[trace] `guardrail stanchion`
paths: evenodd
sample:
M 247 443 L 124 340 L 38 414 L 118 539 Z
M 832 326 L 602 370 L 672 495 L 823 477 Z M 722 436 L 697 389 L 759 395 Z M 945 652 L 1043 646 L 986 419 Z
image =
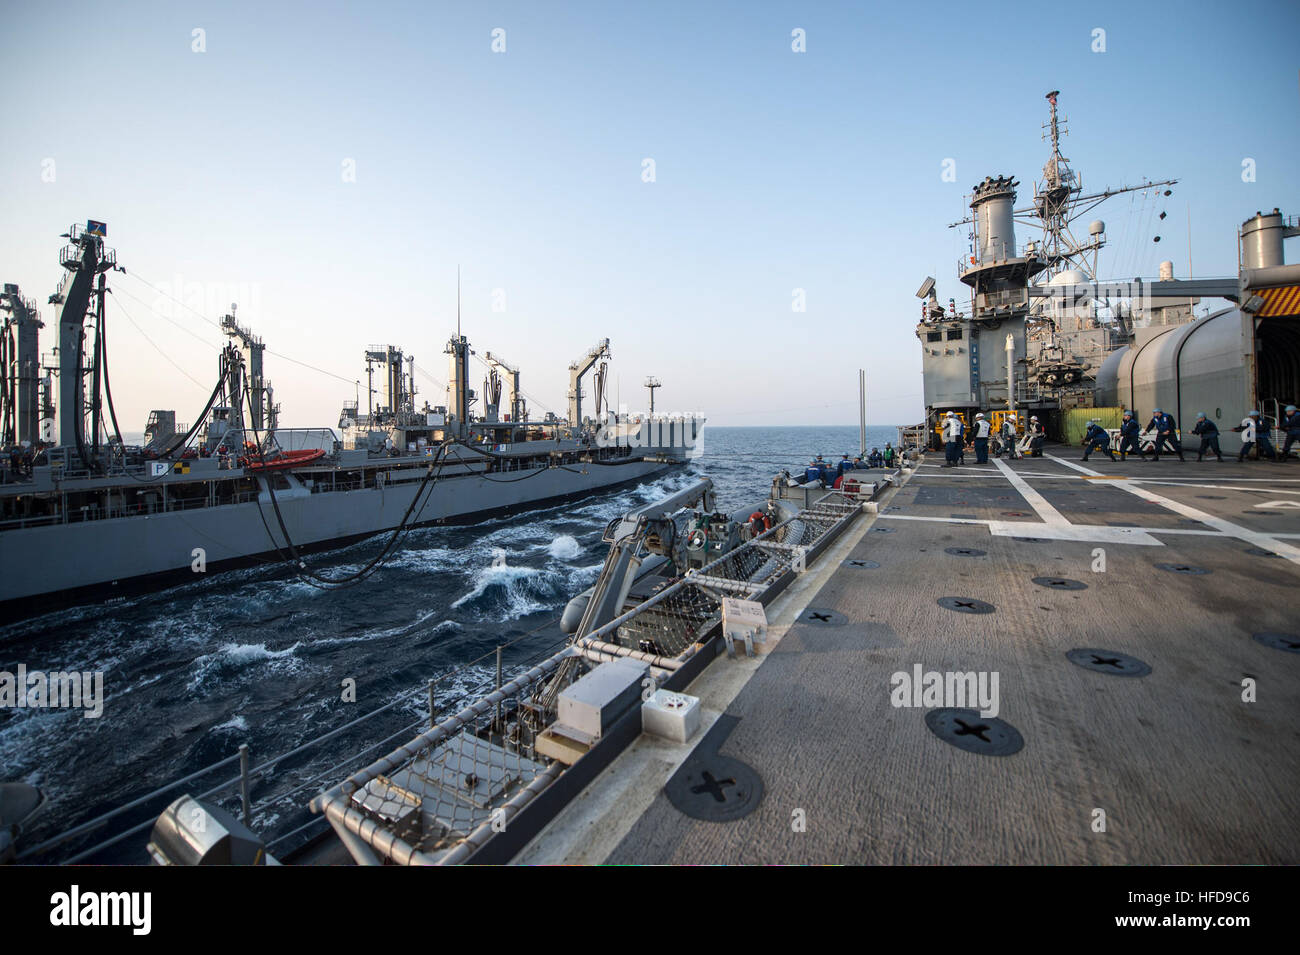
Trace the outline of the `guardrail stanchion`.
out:
M 245 824 L 251 826 L 250 782 L 249 775 L 250 752 L 248 744 L 241 744 L 239 748 L 240 768 L 240 786 L 243 820 Z
M 502 652 L 503 648 L 499 645 L 496 650 L 496 683 L 495 687 L 498 692 L 502 688 Z M 495 710 L 495 721 L 498 732 L 503 732 L 504 728 L 502 724 L 501 709 L 500 703 L 498 700 Z

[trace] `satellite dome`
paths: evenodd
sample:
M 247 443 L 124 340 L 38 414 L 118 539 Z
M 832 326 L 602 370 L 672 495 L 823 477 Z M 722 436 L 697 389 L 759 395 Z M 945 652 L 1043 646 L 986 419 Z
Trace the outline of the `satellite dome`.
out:
M 1105 223 L 1101 220 L 1093 220 L 1088 227 L 1089 234 L 1094 236 L 1103 234 L 1105 230 Z
M 1067 269 L 1054 276 L 1049 280 L 1048 284 L 1052 286 L 1073 285 L 1084 283 L 1088 280 L 1081 271 L 1074 269 Z

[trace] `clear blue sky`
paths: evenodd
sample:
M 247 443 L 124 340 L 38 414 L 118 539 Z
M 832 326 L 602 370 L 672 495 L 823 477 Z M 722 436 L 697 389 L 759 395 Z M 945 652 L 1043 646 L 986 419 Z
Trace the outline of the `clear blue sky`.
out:
M 1195 275 L 1234 274 L 1237 226 L 1259 208 L 1300 214 L 1300 3 L 952 4 L 571 3 L 337 4 L 8 3 L 1 38 L 0 275 L 43 303 L 58 281 L 59 234 L 71 223 L 101 218 L 127 270 L 185 297 L 197 290 L 213 320 L 231 298 L 271 349 L 343 376 L 344 382 L 268 356 L 267 369 L 290 425 L 332 424 L 362 371 L 366 344 L 402 344 L 440 382 L 446 379 L 445 341 L 454 330 L 457 264 L 463 269 L 464 327 L 474 346 L 520 364 L 535 407 L 563 411 L 568 362 L 602 336 L 613 339 L 613 373 L 624 402 L 643 407 L 645 375 L 661 378 L 660 409 L 705 412 L 715 424 L 827 424 L 856 422 L 856 368 L 867 367 L 872 423 L 914 421 L 921 414 L 915 290 L 927 273 L 938 277 L 941 297 L 965 298 L 953 268 L 965 248 L 963 196 L 986 174 L 1015 174 L 1025 201 L 1046 157 L 1044 92 L 1057 88 L 1071 129 L 1064 150 L 1088 188 L 1169 177 L 1181 182 L 1162 204 L 1114 200 L 1099 213 L 1110 226 L 1104 276 L 1154 275 L 1165 257 L 1187 275 L 1188 208 Z M 124 317 L 110 327 L 115 394 L 125 430 L 139 431 L 150 408 L 173 407 L 189 422 L 215 379 L 217 331 L 186 311 L 173 309 L 174 326 L 149 308 L 166 302 L 134 278 L 116 278 L 117 302 L 196 384 L 165 360 Z M 420 376 L 421 400 L 443 404 L 442 389 Z M 793 29 L 806 30 L 807 53 L 791 52 Z M 806 289 L 807 312 L 791 312 L 794 288 Z M 492 29 L 506 30 L 506 53 L 492 53 Z M 657 182 L 642 182 L 642 159 L 655 159 Z M 1243 158 L 1256 160 L 1256 182 L 1241 181 Z M 194 28 L 206 30 L 206 53 L 192 52 Z M 1092 52 L 1094 28 L 1106 30 L 1106 53 Z M 957 182 L 942 182 L 942 163 L 955 159 Z M 492 290 L 505 290 L 505 312 L 492 311 Z M 345 159 L 355 160 L 356 182 L 342 181 Z

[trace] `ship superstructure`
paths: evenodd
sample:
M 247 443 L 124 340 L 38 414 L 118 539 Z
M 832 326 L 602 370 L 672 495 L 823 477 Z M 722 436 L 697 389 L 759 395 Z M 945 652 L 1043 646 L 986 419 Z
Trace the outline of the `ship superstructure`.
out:
M 1178 180 L 1170 179 L 1088 193 L 1060 150 L 1064 126 L 1055 91 L 1048 94 L 1050 155 L 1028 206 L 1016 207 L 1020 183 L 1012 176 L 988 176 L 973 189 L 969 216 L 951 227 L 970 225 L 971 249 L 958 265 L 958 278 L 970 288 L 970 305 L 960 310 L 953 298 L 941 305 L 934 280 L 928 278 L 917 294 L 924 301 L 916 333 L 922 347 L 927 429 L 933 436 L 938 418 L 949 410 L 969 420 L 978 411 L 992 412 L 997 423 L 1009 412 L 1039 414 L 1052 436 L 1074 440 L 1079 416 L 1117 417 L 1125 407 L 1142 415 L 1159 406 L 1189 424 L 1198 411 L 1212 412 L 1222 431 L 1230 429 L 1250 408 L 1261 408 L 1276 426 L 1281 410 L 1297 393 L 1300 344 L 1291 328 L 1300 312 L 1300 296 L 1286 292 L 1300 287 L 1300 275 L 1283 263 L 1282 238 L 1300 233 L 1297 223 L 1276 210 L 1247 219 L 1239 232 L 1240 266 L 1238 276 L 1175 280 L 1172 261 L 1162 262 L 1159 279 L 1100 280 L 1099 255 L 1106 243 L 1106 223 L 1092 218 L 1083 237 L 1082 221 L 1101 203 L 1124 192 L 1166 198 Z M 1208 297 L 1236 304 L 1198 317 L 1195 306 Z M 1039 229 L 1042 237 L 1017 244 L 1016 223 Z M 1225 449 L 1237 450 L 1237 437 L 1225 434 Z

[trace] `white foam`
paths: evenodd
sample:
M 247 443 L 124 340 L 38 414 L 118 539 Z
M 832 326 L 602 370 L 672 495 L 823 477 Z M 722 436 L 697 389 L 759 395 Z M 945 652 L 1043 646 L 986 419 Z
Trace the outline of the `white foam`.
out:
M 550 556 L 562 560 L 570 560 L 582 555 L 583 549 L 575 537 L 567 535 L 559 535 L 548 545 L 547 550 Z
M 301 662 L 294 656 L 301 644 L 296 642 L 283 650 L 270 650 L 264 644 L 225 644 L 212 653 L 203 655 L 194 660 L 195 675 L 188 685 L 190 691 L 196 690 L 205 683 L 208 676 L 213 670 L 222 667 L 244 668 L 256 664 L 266 664 L 275 669 L 297 670 Z

